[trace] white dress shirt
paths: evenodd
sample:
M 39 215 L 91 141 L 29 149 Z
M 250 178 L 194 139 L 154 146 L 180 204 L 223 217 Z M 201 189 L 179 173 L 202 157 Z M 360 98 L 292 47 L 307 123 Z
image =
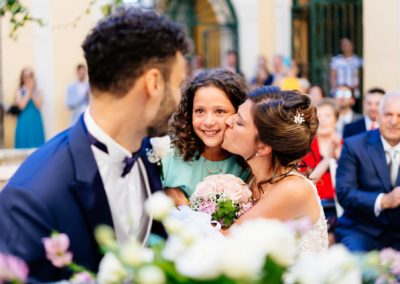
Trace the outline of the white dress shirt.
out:
M 391 160 L 391 156 L 390 156 L 389 152 L 393 151 L 397 151 L 396 160 L 397 164 L 399 164 L 400 162 L 400 143 L 393 147 L 381 136 L 381 139 L 385 153 L 386 160 L 387 164 L 389 164 Z M 381 201 L 383 197 L 384 193 L 380 193 L 377 198 L 375 202 L 374 211 L 375 211 L 375 215 L 378 216 L 382 210 L 381 205 Z
M 373 122 L 366 114 L 364 117 L 366 129 L 368 132 L 368 130 L 372 130 L 378 128 L 379 128 L 379 124 L 378 121 L 374 121 L 374 127 L 375 128 L 371 129 L 372 123 Z
M 93 145 L 91 147 L 97 164 L 107 197 L 111 211 L 114 228 L 118 242 L 123 243 L 133 237 L 140 241 L 145 242 L 151 226 L 151 221 L 144 211 L 144 201 L 150 194 L 150 189 L 148 184 L 147 175 L 143 163 L 140 158 L 136 162 L 129 173 L 125 176 L 121 177 L 122 172 L 125 165 L 124 158 L 132 155 L 129 151 L 121 146 L 101 129 L 95 122 L 87 109 L 84 114 L 84 121 L 90 134 L 98 140 L 107 146 L 108 153 L 104 152 Z

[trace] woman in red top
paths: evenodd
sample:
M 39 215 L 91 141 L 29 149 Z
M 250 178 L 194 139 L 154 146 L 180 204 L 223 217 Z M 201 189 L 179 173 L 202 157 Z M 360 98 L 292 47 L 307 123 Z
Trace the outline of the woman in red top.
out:
M 342 142 L 340 137 L 336 131 L 336 124 L 339 113 L 335 102 L 329 98 L 323 98 L 317 105 L 317 113 L 319 121 L 319 127 L 314 140 L 311 145 L 311 152 L 305 156 L 303 160 L 312 171 L 309 178 L 315 182 L 321 201 L 331 232 L 336 219 L 336 213 L 334 197 L 335 195 L 335 191 L 333 183 L 329 165 L 332 161 L 332 159 L 337 160 L 340 154 L 342 147 Z

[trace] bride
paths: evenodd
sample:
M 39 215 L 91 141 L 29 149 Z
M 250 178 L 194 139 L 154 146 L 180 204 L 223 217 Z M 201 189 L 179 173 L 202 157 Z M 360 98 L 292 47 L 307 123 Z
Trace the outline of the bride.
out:
M 254 206 L 234 223 L 240 224 L 249 219 L 262 218 L 271 218 L 284 221 L 307 218 L 311 221 L 311 227 L 302 237 L 300 241 L 300 248 L 302 252 L 318 252 L 327 248 L 328 240 L 326 222 L 320 200 L 313 182 L 296 170 L 299 160 L 310 151 L 310 146 L 318 127 L 318 121 L 316 109 L 311 103 L 310 98 L 295 91 L 281 91 L 276 87 L 261 87 L 250 93 L 248 98 L 239 108 L 238 113 L 228 118 L 226 122 L 228 126 L 222 147 L 230 152 L 241 156 L 246 160 L 252 171 L 253 177 L 249 184 L 253 194 Z

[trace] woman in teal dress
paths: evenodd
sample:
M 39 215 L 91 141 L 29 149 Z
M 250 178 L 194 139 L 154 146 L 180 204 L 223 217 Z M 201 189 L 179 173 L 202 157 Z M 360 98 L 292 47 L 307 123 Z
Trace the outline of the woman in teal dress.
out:
M 206 69 L 194 77 L 183 86 L 181 103 L 177 112 L 174 116 L 171 125 L 172 144 L 175 148 L 162 160 L 164 178 L 163 185 L 167 194 L 175 200 L 176 205 L 188 204 L 188 198 L 194 192 L 196 185 L 209 175 L 229 173 L 240 177 L 244 180 L 248 179 L 249 172 L 243 159 L 226 151 L 221 147 L 226 127 L 225 119 L 236 112 L 239 105 L 245 101 L 248 88 L 243 77 L 226 69 Z
M 33 71 L 29 68 L 24 68 L 21 73 L 20 80 L 20 86 L 16 94 L 16 103 L 21 111 L 18 116 L 15 135 L 15 148 L 35 148 L 41 146 L 45 140 L 43 124 L 40 111 L 42 101 L 40 93 L 37 89 Z

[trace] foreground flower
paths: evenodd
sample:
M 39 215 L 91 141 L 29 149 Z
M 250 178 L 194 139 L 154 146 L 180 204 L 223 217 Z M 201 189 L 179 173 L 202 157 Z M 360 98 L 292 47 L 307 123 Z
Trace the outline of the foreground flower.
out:
M 167 136 L 159 137 L 154 137 L 150 139 L 150 142 L 152 146 L 154 153 L 161 159 L 167 156 L 169 152 L 171 149 L 171 140 L 168 134 Z
M 277 220 L 265 219 L 259 218 L 261 219 L 251 220 L 239 225 L 234 225 L 231 229 L 231 238 L 235 239 L 236 243 L 248 248 L 251 252 L 255 247 L 259 253 L 265 256 L 269 255 L 279 264 L 285 266 L 290 265 L 294 262 L 297 251 L 296 241 L 293 233 L 288 226 Z
M 0 252 L 0 283 L 4 283 L 2 282 L 4 281 L 16 283 L 25 283 L 27 280 L 28 273 L 29 271 L 28 267 L 25 263 L 25 262 L 15 256 L 2 254 Z
M 145 205 L 146 212 L 152 217 L 156 220 L 160 221 L 161 220 L 165 219 L 169 214 L 171 210 L 174 206 L 174 202 L 167 195 L 162 192 L 157 192 L 153 194 L 146 200 Z
M 184 275 L 195 279 L 199 279 L 204 280 L 217 278 L 222 272 L 221 263 L 223 255 L 224 247 L 224 243 L 221 239 L 217 238 L 204 238 L 195 242 L 178 257 L 176 261 L 176 267 L 177 271 Z
M 290 272 L 287 276 L 286 282 L 289 283 L 325 284 L 323 283 L 348 284 L 361 284 L 362 282 L 361 270 L 355 257 L 351 255 L 349 251 L 342 245 L 335 245 L 326 252 L 315 255 L 304 255 L 299 260 L 292 268 Z
M 109 252 L 104 256 L 100 263 L 99 267 L 99 271 L 97 277 L 97 282 L 100 284 L 104 284 L 123 283 L 123 281 L 128 274 L 124 267 L 117 257 L 112 253 Z
M 129 266 L 135 267 L 143 264 L 144 263 L 148 263 L 153 261 L 154 257 L 153 252 L 151 249 L 143 247 L 138 241 L 135 241 L 131 240 L 124 244 L 120 250 L 120 258 L 123 263 Z
M 68 250 L 70 243 L 69 239 L 67 235 L 62 233 L 53 233 L 51 237 L 47 237 L 42 239 L 45 248 L 47 259 L 49 259 L 54 266 L 60 268 L 70 264 L 72 260 L 73 255 Z
M 70 282 L 74 284 L 96 284 L 96 282 L 95 280 L 90 273 L 86 272 L 81 272 L 76 274 L 71 278 Z
M 112 228 L 108 226 L 104 225 L 101 225 L 96 228 L 95 233 L 95 237 L 98 243 L 101 245 L 113 250 L 118 248 L 118 245 L 116 241 L 115 234 Z
M 153 265 L 149 265 L 141 268 L 139 270 L 137 274 L 136 282 L 140 284 L 162 284 L 167 283 L 165 274 L 164 273 L 159 267 Z

